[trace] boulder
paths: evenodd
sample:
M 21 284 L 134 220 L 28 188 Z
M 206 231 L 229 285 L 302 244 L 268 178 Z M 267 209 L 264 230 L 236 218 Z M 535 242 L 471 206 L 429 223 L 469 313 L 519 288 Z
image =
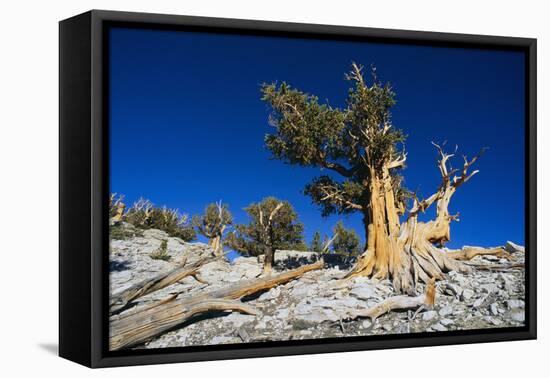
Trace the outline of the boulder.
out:
M 452 306 L 450 305 L 443 307 L 439 310 L 439 315 L 443 317 L 445 317 L 452 314 L 453 312 L 454 311 Z
M 525 303 L 523 300 L 515 299 L 509 299 L 511 300 L 506 300 L 505 302 L 508 309 L 521 309 L 525 307 Z
M 432 320 L 437 317 L 437 312 L 435 311 L 427 311 L 422 314 L 422 319 L 426 321 L 428 321 Z
M 364 299 L 377 298 L 378 296 L 374 287 L 370 285 L 366 284 L 360 286 L 356 286 L 350 291 L 350 295 L 351 295 L 360 299 Z
M 521 309 L 514 309 L 510 311 L 510 318 L 515 321 L 518 322 L 524 322 L 525 320 L 525 311 Z
M 515 253 L 519 252 L 521 253 L 525 253 L 525 247 L 514 243 L 510 241 L 507 241 L 504 247 L 505 250 L 510 253 Z
M 461 295 L 461 299 L 464 301 L 468 301 L 474 296 L 475 292 L 469 289 L 464 289 Z

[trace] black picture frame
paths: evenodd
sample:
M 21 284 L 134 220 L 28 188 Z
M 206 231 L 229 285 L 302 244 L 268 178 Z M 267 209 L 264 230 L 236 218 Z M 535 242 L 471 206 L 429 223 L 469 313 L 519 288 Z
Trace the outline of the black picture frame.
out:
M 365 28 L 213 18 L 93 10 L 60 22 L 59 81 L 60 152 L 59 311 L 59 356 L 90 367 L 102 367 L 257 357 L 458 344 L 535 339 L 537 318 L 536 303 L 536 39 Z M 107 347 L 108 331 L 108 254 L 108 219 L 107 215 L 109 154 L 108 121 L 108 79 L 106 30 L 113 25 L 151 29 L 187 30 L 239 34 L 272 35 L 306 38 L 346 40 L 438 46 L 514 50 L 524 52 L 526 61 L 525 83 L 526 107 L 525 205 L 526 245 L 526 326 L 519 328 L 445 332 L 440 333 L 359 337 L 178 348 L 122 352 L 110 352 Z

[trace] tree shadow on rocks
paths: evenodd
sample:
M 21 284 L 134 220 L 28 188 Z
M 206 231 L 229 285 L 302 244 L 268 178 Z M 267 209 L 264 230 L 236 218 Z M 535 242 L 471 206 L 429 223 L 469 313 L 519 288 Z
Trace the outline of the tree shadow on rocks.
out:
M 341 270 L 348 270 L 352 268 L 355 264 L 357 260 L 357 256 L 348 256 L 337 254 L 324 254 L 322 256 L 324 260 L 326 268 L 333 268 L 337 267 Z
M 118 271 L 122 271 L 130 269 L 129 263 L 126 261 L 110 261 L 109 266 L 110 271 L 113 272 Z
M 357 260 L 357 256 L 348 256 L 337 254 L 324 254 L 320 255 L 316 254 L 312 254 L 311 256 L 292 256 L 280 261 L 276 261 L 275 268 L 280 271 L 295 269 L 301 266 L 314 263 L 321 258 L 325 261 L 325 268 L 333 268 L 337 267 L 341 270 L 348 270 L 353 267 Z
M 290 270 L 298 268 L 301 266 L 311 264 L 319 260 L 318 255 L 314 254 L 310 256 L 294 256 L 288 257 L 283 260 L 276 261 L 275 265 L 275 269 L 279 271 Z

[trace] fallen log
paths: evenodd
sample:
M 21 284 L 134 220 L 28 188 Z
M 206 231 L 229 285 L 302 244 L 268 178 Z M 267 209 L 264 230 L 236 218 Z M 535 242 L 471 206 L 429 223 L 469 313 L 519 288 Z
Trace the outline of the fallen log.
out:
M 456 260 L 465 261 L 470 260 L 477 256 L 487 255 L 491 255 L 509 260 L 513 258 L 505 249 L 501 247 L 490 248 L 472 247 L 464 247 L 460 250 L 446 253 L 446 256 L 450 257 Z
M 136 306 L 136 307 L 129 309 L 121 314 L 111 315 L 110 320 L 119 319 L 125 318 L 139 312 L 145 311 L 169 302 L 177 298 L 178 294 L 171 294 L 163 299 L 154 301 L 151 303 Z
M 467 264 L 470 266 L 476 269 L 477 270 L 498 271 L 504 271 L 517 269 L 521 269 L 525 268 L 525 264 L 521 263 L 515 263 L 511 264 Z
M 426 286 L 426 289 L 424 294 L 417 296 L 396 296 L 386 299 L 380 303 L 369 309 L 355 311 L 349 314 L 350 315 L 349 319 L 352 319 L 360 317 L 365 317 L 370 318 L 373 322 L 382 315 L 394 310 L 417 309 L 422 307 L 432 309 L 435 302 L 435 296 L 436 292 L 435 287 L 435 278 L 432 278 Z
M 266 276 L 250 280 L 227 287 L 215 290 L 207 294 L 209 297 L 235 299 L 248 296 L 257 292 L 269 289 L 297 278 L 310 271 L 321 269 L 324 265 L 324 260 L 320 260 L 312 264 L 301 266 L 301 267 L 272 276 Z
M 195 315 L 211 311 L 237 311 L 253 315 L 257 313 L 255 309 L 237 300 L 255 293 L 268 289 L 295 279 L 310 271 L 321 269 L 325 263 L 321 260 L 318 262 L 276 275 L 247 281 L 230 286 L 197 295 L 175 300 L 171 299 L 161 305 L 151 306 L 127 316 L 113 317 L 110 321 L 110 350 L 118 350 L 140 344 L 153 337 L 158 335 L 183 323 Z
M 155 276 L 136 283 L 118 293 L 114 293 L 110 299 L 110 314 L 114 313 L 123 309 L 131 302 L 138 298 L 171 285 L 181 280 L 186 277 L 191 276 L 195 277 L 199 282 L 204 283 L 201 278 L 197 276 L 199 268 L 208 263 L 214 261 L 218 257 L 208 257 L 199 260 L 191 264 L 180 266 L 172 270 L 160 273 Z

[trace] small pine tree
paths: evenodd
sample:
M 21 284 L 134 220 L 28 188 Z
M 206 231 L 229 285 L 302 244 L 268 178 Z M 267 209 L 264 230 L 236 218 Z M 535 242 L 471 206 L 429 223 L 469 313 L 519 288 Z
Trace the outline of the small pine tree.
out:
M 360 244 L 360 240 L 356 232 L 352 229 L 348 229 L 344 226 L 342 221 L 339 221 L 334 228 L 333 231 L 336 236 L 333 242 L 332 247 L 332 251 L 337 254 L 355 256 L 359 255 L 361 252 Z
M 291 246 L 288 248 L 294 251 L 298 251 L 305 252 L 309 251 L 309 247 L 306 242 L 302 241 Z
M 321 235 L 319 231 L 316 231 L 313 236 L 310 246 L 310 250 L 314 252 L 318 252 L 318 253 L 322 252 L 323 248 L 323 244 L 321 241 Z
M 193 216 L 192 223 L 199 233 L 209 239 L 209 245 L 213 248 L 215 255 L 221 255 L 223 252 L 222 238 L 228 226 L 233 225 L 233 217 L 226 204 L 223 204 L 219 203 L 211 203 L 206 207 L 203 215 L 199 216 Z
M 167 261 L 171 259 L 171 257 L 168 252 L 167 249 L 167 240 L 162 240 L 160 247 L 149 255 L 152 259 L 159 260 Z
M 235 231 L 227 236 L 225 240 L 227 245 L 233 249 L 242 253 L 248 256 L 257 256 L 265 254 L 264 267 L 264 273 L 269 274 L 272 268 L 276 249 L 296 249 L 304 246 L 303 239 L 303 224 L 297 220 L 297 214 L 289 202 L 280 200 L 274 197 L 267 197 L 260 202 L 251 204 L 244 209 L 248 214 L 250 218 L 250 223 L 237 225 Z

